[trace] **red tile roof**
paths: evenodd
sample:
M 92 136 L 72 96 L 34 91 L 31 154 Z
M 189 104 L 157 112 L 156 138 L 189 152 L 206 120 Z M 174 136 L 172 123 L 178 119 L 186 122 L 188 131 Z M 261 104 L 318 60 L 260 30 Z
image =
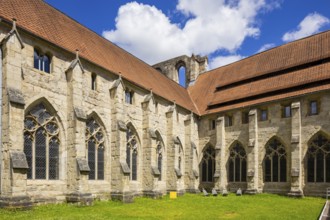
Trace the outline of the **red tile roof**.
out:
M 187 88 L 196 106 L 198 107 L 201 114 L 206 114 L 229 110 L 235 108 L 240 108 L 249 105 L 256 104 L 299 95 L 320 90 L 327 89 L 330 77 L 330 30 L 316 35 L 293 42 L 261 53 L 229 65 L 210 71 L 199 76 L 196 81 L 194 86 Z
M 0 0 L 0 18 L 10 21 L 14 18 L 17 19 L 17 26 L 41 38 L 74 53 L 78 48 L 80 57 L 90 61 L 116 74 L 121 73 L 123 78 L 139 86 L 148 90 L 152 89 L 153 93 L 171 101 L 175 100 L 176 104 L 194 112 L 198 113 L 186 89 L 182 87 L 175 82 L 169 79 L 147 64 L 105 39 L 80 24 L 49 5 L 41 0 Z
M 0 18 L 10 21 L 13 17 L 17 19 L 17 26 L 45 40 L 73 53 L 78 49 L 81 57 L 104 68 L 116 74 L 122 73 L 123 78 L 147 90 L 152 89 L 154 94 L 158 95 L 170 101 L 174 100 L 179 105 L 198 114 L 209 114 L 286 98 L 298 96 L 313 92 L 330 89 L 330 31 L 325 32 L 306 38 L 260 53 L 237 62 L 208 72 L 200 75 L 193 86 L 186 89 L 169 79 L 147 64 L 83 26 L 41 0 L 0 0 Z

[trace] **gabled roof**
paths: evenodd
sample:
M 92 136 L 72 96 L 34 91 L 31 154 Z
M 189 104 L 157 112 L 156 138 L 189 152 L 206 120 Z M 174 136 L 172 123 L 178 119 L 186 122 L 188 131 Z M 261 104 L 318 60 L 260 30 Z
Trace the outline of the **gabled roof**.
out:
M 240 108 L 269 101 L 301 95 L 330 88 L 330 30 L 316 35 L 283 45 L 278 47 L 255 55 L 229 65 L 210 71 L 199 76 L 196 81 L 194 86 L 187 88 L 196 106 L 198 107 L 201 114 L 207 114 L 217 112 L 226 111 L 235 108 Z
M 72 53 L 79 49 L 79 57 L 95 64 L 115 74 L 121 75 L 125 79 L 136 85 L 200 115 L 208 114 L 230 110 L 236 108 L 240 108 L 276 100 L 293 97 L 309 93 L 330 89 L 330 31 L 325 32 L 293 42 L 269 50 L 244 59 L 235 63 L 201 74 L 197 79 L 194 85 L 186 89 L 169 79 L 147 64 L 60 12 L 41 0 L 0 0 L 0 18 L 10 22 L 14 17 L 17 21 L 17 27 L 35 35 Z
M 5 20 L 10 21 L 14 18 L 17 20 L 17 27 L 25 30 L 70 52 L 75 53 L 77 48 L 79 51 L 79 57 L 87 60 L 99 66 L 116 74 L 122 74 L 123 78 L 147 90 L 152 90 L 154 94 L 162 97 L 172 102 L 174 101 L 181 106 L 196 113 L 198 113 L 186 89 L 169 79 L 147 64 L 80 24 L 41 0 L 0 0 L 0 17 Z

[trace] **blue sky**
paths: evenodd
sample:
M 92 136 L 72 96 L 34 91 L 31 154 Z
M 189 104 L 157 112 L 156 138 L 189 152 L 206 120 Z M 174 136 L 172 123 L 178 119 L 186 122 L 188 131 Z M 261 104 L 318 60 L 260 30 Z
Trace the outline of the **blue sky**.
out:
M 45 0 L 50 4 L 87 27 L 138 57 L 151 65 L 161 61 L 185 54 L 208 55 L 209 59 L 209 68 L 212 69 L 257 53 L 265 49 L 273 47 L 323 31 L 330 29 L 330 0 L 191 0 L 173 0 L 169 1 L 149 0 L 128 1 L 124 0 L 94 0 L 92 5 L 90 1 Z

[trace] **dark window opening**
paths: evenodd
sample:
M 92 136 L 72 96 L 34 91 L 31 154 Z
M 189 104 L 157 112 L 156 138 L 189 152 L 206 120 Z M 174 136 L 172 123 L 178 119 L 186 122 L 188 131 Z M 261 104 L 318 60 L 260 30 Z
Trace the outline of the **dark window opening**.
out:
M 319 111 L 318 110 L 318 102 L 316 101 L 311 101 L 310 104 L 309 108 L 310 107 L 309 111 L 310 109 L 310 115 L 317 115 Z
M 129 127 L 126 132 L 127 143 L 126 148 L 126 160 L 127 164 L 130 169 L 131 173 L 130 174 L 130 180 L 134 180 L 133 181 L 137 180 L 138 174 L 138 149 L 137 140 L 135 135 L 131 129 Z
M 268 120 L 268 111 L 266 110 L 260 110 L 260 121 L 264 121 Z
M 203 157 L 201 163 L 202 182 L 213 182 L 214 175 L 215 171 L 215 151 L 213 147 L 209 146 L 208 146 L 205 151 L 204 150 Z
M 134 93 L 130 91 L 125 91 L 125 102 L 128 104 L 133 104 L 133 95 Z
M 282 109 L 282 116 L 283 118 L 287 118 L 291 117 L 291 105 L 285 105 L 287 106 L 283 106 Z
M 55 117 L 50 114 L 46 109 L 43 104 L 39 104 L 32 109 L 25 117 L 24 122 L 24 150 L 29 168 L 27 170 L 27 179 L 48 179 L 55 180 L 59 178 L 59 150 L 60 146 L 59 135 L 59 128 L 56 121 Z
M 216 126 L 216 120 L 209 120 L 209 130 L 215 130 Z
M 266 154 L 264 160 L 264 176 L 265 182 L 286 182 L 287 171 L 286 166 L 286 152 L 285 148 L 281 143 L 281 142 L 276 139 L 272 139 L 266 146 Z
M 104 135 L 103 130 L 99 124 L 95 119 L 91 118 L 86 123 L 86 137 L 87 141 L 88 159 L 88 163 L 90 170 L 89 175 L 89 179 L 92 180 L 103 180 L 104 178 L 104 144 Z
M 96 74 L 94 73 L 92 73 L 91 78 L 91 88 L 92 90 L 96 90 Z
M 229 115 L 228 115 L 226 116 L 225 117 L 225 126 L 228 127 L 233 126 L 233 116 Z
M 247 167 L 246 164 L 247 156 L 245 151 L 242 145 L 238 143 L 237 143 L 230 149 L 229 166 L 229 172 L 228 170 L 229 180 L 231 182 L 245 182 L 246 180 L 246 176 L 247 170 L 246 172 Z
M 242 112 L 242 124 L 248 124 L 249 122 L 249 112 L 245 111 L 246 112 Z
M 330 182 L 330 142 L 326 137 L 321 134 L 320 134 L 310 141 L 307 152 L 307 181 L 310 182 Z
M 46 55 L 47 54 L 42 54 L 37 50 L 35 48 L 34 53 L 34 68 L 47 73 L 50 73 L 50 65 L 51 61 L 50 56 Z

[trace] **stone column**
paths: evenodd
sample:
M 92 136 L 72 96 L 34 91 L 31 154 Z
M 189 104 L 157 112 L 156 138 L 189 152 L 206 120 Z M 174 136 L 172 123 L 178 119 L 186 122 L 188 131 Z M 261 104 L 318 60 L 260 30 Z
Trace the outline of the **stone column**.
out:
M 291 104 L 292 119 L 292 123 L 291 132 L 292 130 L 291 139 L 291 173 L 290 171 L 291 177 L 291 186 L 290 191 L 288 194 L 289 196 L 298 197 L 303 197 L 302 182 L 302 174 L 301 176 L 302 168 L 302 163 L 301 130 L 301 113 L 300 102 L 295 102 Z
M 192 142 L 192 138 L 195 134 L 194 129 L 194 116 L 192 112 L 190 115 L 188 115 L 184 123 L 185 125 L 185 170 L 184 179 L 186 191 L 190 192 L 191 193 L 195 193 L 199 192 L 198 187 L 198 173 L 194 166 L 195 162 L 193 160 L 198 158 L 194 158 L 194 155 L 197 149 L 196 150 L 196 145 Z
M 21 74 L 22 64 L 22 50 L 24 46 L 20 37 L 16 29 L 16 25 L 14 20 L 12 29 L 0 43 L 3 57 L 0 60 L 2 63 L 2 88 L 1 123 L 1 138 L 2 142 L 0 156 L 1 154 L 0 187 L 1 194 L 0 199 L 0 207 L 11 208 L 30 208 L 32 204 L 28 195 L 27 194 L 27 175 L 26 175 L 28 166 L 25 154 L 24 153 L 23 133 L 24 125 L 24 108 L 25 104 L 22 89 L 22 78 Z
M 251 109 L 249 113 L 249 141 L 247 153 L 247 166 L 248 170 L 247 175 L 247 188 L 246 193 L 249 194 L 255 194 L 258 192 L 259 176 L 259 169 L 258 171 L 259 164 L 258 133 L 258 113 L 257 109 Z
M 177 176 L 175 164 L 175 157 L 177 145 L 179 144 L 174 136 L 174 116 L 176 113 L 176 109 L 175 105 L 173 105 L 166 114 L 167 126 L 167 135 L 166 133 L 167 139 L 167 145 L 169 146 L 166 146 L 167 152 L 167 190 L 168 192 L 172 191 L 176 191 L 180 193 L 178 190 L 178 186 L 177 182 L 179 177 Z
M 143 144 L 144 142 L 143 151 L 143 158 L 142 171 L 143 181 L 142 179 L 143 187 L 143 195 L 153 198 L 157 198 L 161 197 L 161 193 L 158 189 L 158 178 L 160 174 L 157 165 L 156 157 L 157 149 L 157 136 L 154 129 L 152 127 L 152 109 L 154 109 L 154 105 L 153 96 L 151 92 L 146 98 L 142 104 L 143 114 Z
M 80 204 L 83 205 L 92 205 L 93 199 L 89 189 L 88 178 L 89 169 L 86 152 L 85 134 L 86 124 L 86 115 L 83 109 L 83 75 L 84 71 L 78 56 L 78 50 L 77 52 L 76 59 L 71 64 L 66 72 L 68 91 L 68 124 L 67 135 L 68 163 L 67 167 L 68 187 L 67 202 Z
M 215 146 L 216 154 L 216 159 L 215 157 L 216 163 L 216 168 L 214 176 L 215 182 L 215 187 L 217 191 L 221 191 L 228 188 L 227 187 L 228 182 L 227 179 L 226 158 L 226 152 L 225 131 L 225 118 L 226 117 L 222 116 L 217 118 L 216 123 L 216 148 Z
M 124 118 L 124 85 L 120 76 L 118 80 L 115 81 L 110 91 L 111 99 L 111 119 L 112 121 L 111 140 L 111 198 L 114 200 L 119 200 L 125 203 L 133 202 L 133 195 L 130 191 L 129 183 L 130 179 L 130 170 L 126 162 L 126 134 L 127 128 L 125 122 L 121 120 Z

